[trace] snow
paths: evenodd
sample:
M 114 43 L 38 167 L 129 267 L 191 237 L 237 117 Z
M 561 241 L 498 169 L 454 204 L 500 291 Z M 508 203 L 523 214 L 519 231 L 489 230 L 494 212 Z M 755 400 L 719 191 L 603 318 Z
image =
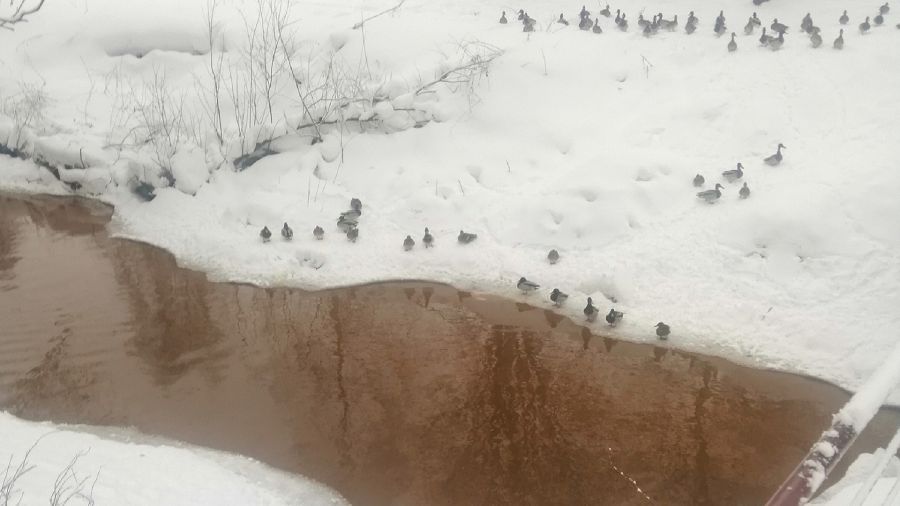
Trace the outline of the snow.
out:
M 80 490 L 85 496 L 74 496 L 68 504 L 187 505 L 338 505 L 349 504 L 337 493 L 318 483 L 270 468 L 249 458 L 217 452 L 145 436 L 124 430 L 112 432 L 94 428 L 27 422 L 0 411 L 0 459 L 5 467 L 11 461 L 13 470 L 21 463 L 32 446 L 25 468 L 32 467 L 14 483 L 9 504 L 45 504 L 54 488 L 54 483 L 73 458 L 80 455 L 72 469 L 75 475 L 66 482 L 67 494 L 79 490 L 75 483 L 85 480 Z
M 243 141 L 229 125 L 223 147 L 213 141 L 200 93 L 217 54 L 234 66 L 246 49 L 245 21 L 255 18 L 256 1 L 221 0 L 212 60 L 204 29 L 204 0 L 75 0 L 50 4 L 14 32 L 0 31 L 0 143 L 19 138 L 14 106 L 39 90 L 47 99 L 39 118 L 22 134 L 24 152 L 58 167 L 63 182 L 79 183 L 77 193 L 115 204 L 114 233 L 169 249 L 182 265 L 207 272 L 212 279 L 318 289 L 392 279 L 426 279 L 517 298 L 549 308 L 548 292 L 556 286 L 571 296 L 562 313 L 580 321 L 586 297 L 627 314 L 610 336 L 640 342 L 655 341 L 653 325 L 660 320 L 673 327 L 668 345 L 762 367 L 814 376 L 854 391 L 894 349 L 900 326 L 900 192 L 899 88 L 900 36 L 892 16 L 863 37 L 854 28 L 867 12 L 853 7 L 844 51 L 831 50 L 844 0 L 801 0 L 753 5 L 745 0 L 724 0 L 699 6 L 688 0 L 667 0 L 647 9 L 683 19 L 694 9 L 702 22 L 694 36 L 679 30 L 645 39 L 635 23 L 646 2 L 621 0 L 633 26 L 626 34 L 601 17 L 602 36 L 551 23 L 561 11 L 577 20 L 578 3 L 528 0 L 520 5 L 539 21 L 536 33 L 523 34 L 511 6 L 495 0 L 412 1 L 351 31 L 355 22 L 396 5 L 394 0 L 296 3 L 289 25 L 298 42 L 297 67 L 315 69 L 313 79 L 333 68 L 366 99 L 349 105 L 344 114 L 381 121 L 364 133 L 354 124 L 344 132 L 326 129 L 318 143 L 309 129 L 296 136 L 286 125 L 306 122 L 292 81 L 277 88 L 273 121 L 251 127 Z M 158 77 L 192 122 L 171 144 L 147 143 L 134 134 L 133 98 L 148 98 Z M 715 38 L 710 25 L 721 8 L 738 34 L 754 8 L 767 25 L 774 16 L 792 26 L 782 51 L 758 48 L 757 35 L 737 37 L 738 51 L 726 52 L 729 37 Z M 42 167 L 0 158 L 0 190 L 58 193 L 72 191 Z M 721 201 L 709 206 L 697 201 L 691 179 L 699 171 L 711 187 L 740 160 L 753 196 L 738 200 L 739 183 L 727 184 Z M 419 89 L 474 54 L 488 55 L 503 52 L 474 82 Z M 352 196 L 363 200 L 359 243 L 349 244 L 333 224 Z M 220 163 L 252 150 L 270 132 L 280 135 L 268 147 L 278 152 L 239 172 Z M 822 30 L 825 46 L 814 51 L 796 28 L 807 10 Z M 265 225 L 276 230 L 285 220 L 296 230 L 294 242 L 260 243 L 257 233 Z M 419 241 L 426 225 L 436 237 L 436 248 L 403 252 L 402 240 L 408 233 Z M 514 286 L 522 275 L 541 284 L 544 291 L 525 297 Z M 787 145 L 781 167 L 768 167 L 762 161 L 780 141 Z M 156 186 L 156 199 L 146 203 L 131 191 L 140 181 Z M 171 152 L 174 187 L 154 160 Z M 480 236 L 472 245 L 460 246 L 454 240 L 460 228 Z M 545 260 L 550 248 L 559 250 L 562 260 L 552 267 Z M 311 239 L 316 224 L 327 230 L 324 242 Z M 504 9 L 511 24 L 496 23 Z
M 855 496 L 879 461 L 885 457 L 885 449 L 879 449 L 871 454 L 861 454 L 851 465 L 842 479 L 810 502 L 810 504 L 818 506 L 850 506 L 853 502 Z M 867 498 L 859 506 L 881 506 L 890 504 L 886 500 L 892 487 L 898 482 L 897 478 L 900 474 L 900 459 L 894 456 L 880 479 L 875 484 Z

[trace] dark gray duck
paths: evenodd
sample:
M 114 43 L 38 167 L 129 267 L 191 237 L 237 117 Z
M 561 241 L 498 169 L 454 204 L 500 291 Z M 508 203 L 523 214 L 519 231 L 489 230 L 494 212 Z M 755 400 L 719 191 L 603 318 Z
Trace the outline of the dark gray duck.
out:
M 520 9 L 518 12 L 517 20 L 522 21 L 525 19 L 525 15 L 524 10 Z
M 415 245 L 415 241 L 412 239 L 410 235 L 407 235 L 403 242 L 403 246 L 405 251 L 409 251 L 412 250 Z
M 564 17 L 562 13 L 559 16 L 558 20 L 557 18 L 557 23 L 559 23 L 567 26 L 570 24 L 569 23 Z
M 317 240 L 322 240 L 324 237 L 324 229 L 318 225 L 314 228 L 313 232 L 314 238 Z
M 784 36 L 784 32 L 779 32 L 777 38 L 770 38 L 768 45 L 769 48 L 773 50 L 777 50 L 781 48 L 785 41 Z
M 696 31 L 696 27 L 697 27 L 696 23 L 692 23 L 688 22 L 685 26 L 685 31 L 688 35 L 692 34 Z
M 349 241 L 355 243 L 357 240 L 359 236 L 359 229 L 355 227 L 354 227 L 347 230 L 346 235 Z
M 819 48 L 821 45 L 823 41 L 821 36 L 817 31 L 810 36 L 810 40 L 813 48 Z
M 873 19 L 874 22 L 876 26 L 879 26 L 883 24 L 884 20 L 883 15 L 881 14 L 877 14 Z
M 433 246 L 434 240 L 434 239 L 428 228 L 426 226 L 422 241 L 426 248 L 429 248 Z
M 607 323 L 611 326 L 616 326 L 622 319 L 625 313 L 617 311 L 613 307 L 606 316 Z
M 592 304 L 592 298 L 588 297 L 586 306 L 583 311 L 584 314 L 588 322 L 594 322 L 599 312 L 597 308 Z
M 293 236 L 293 231 L 285 221 L 281 230 L 281 233 L 282 237 L 286 240 L 292 240 Z
M 839 36 L 837 37 L 833 43 L 833 48 L 839 50 L 843 48 L 844 44 L 843 33 L 843 29 L 841 29 L 840 32 Z
M 744 31 L 745 35 L 750 35 L 754 32 L 756 25 L 753 23 L 752 18 L 749 18 L 747 23 L 744 28 Z
M 739 196 L 741 199 L 745 199 L 749 197 L 750 195 L 750 190 L 746 182 L 744 182 L 742 187 L 739 191 Z
M 260 231 L 259 235 L 261 238 L 263 242 L 268 242 L 270 239 L 272 234 L 271 233 L 267 226 L 264 226 L 262 230 Z
M 563 305 L 569 296 L 563 292 L 561 292 L 558 288 L 554 288 L 550 295 L 550 300 L 553 302 L 554 306 L 559 307 Z
M 865 33 L 869 31 L 871 27 L 870 22 L 870 17 L 866 17 L 865 21 L 859 25 L 859 31 L 864 34 Z
M 736 169 L 723 171 L 721 176 L 725 177 L 728 182 L 733 182 L 743 177 L 743 165 L 739 162 L 737 162 Z
M 752 17 L 751 15 L 751 20 L 756 26 L 760 27 L 761 25 L 761 21 L 758 17 L 756 12 L 753 12 Z
M 599 24 L 599 20 L 597 19 L 596 18 L 594 24 L 592 28 L 592 32 L 595 34 L 600 34 L 603 32 L 602 29 Z
M 351 198 L 350 204 L 351 210 L 359 212 L 361 211 L 362 205 L 360 199 L 356 198 Z
M 843 13 L 839 19 L 840 24 L 842 25 L 846 25 L 849 21 L 849 17 L 846 10 L 844 10 Z
M 889 13 L 890 9 L 890 8 L 887 2 L 886 3 L 879 7 L 879 12 L 881 15 L 885 15 Z
M 737 45 L 735 39 L 736 34 L 733 31 L 731 35 L 731 40 L 729 43 L 727 47 L 729 52 L 733 52 L 737 50 Z
M 761 45 L 766 46 L 774 39 L 770 36 L 766 34 L 766 29 L 767 28 L 763 27 L 761 36 L 760 37 L 759 41 Z
M 560 257 L 559 252 L 555 249 L 551 249 L 548 254 L 547 258 L 550 264 L 555 264 L 559 261 Z
M 703 200 L 708 203 L 713 203 L 718 200 L 721 196 L 721 192 L 720 190 L 724 188 L 722 185 L 717 183 L 714 189 L 699 192 L 696 194 L 699 199 Z
M 586 17 L 582 17 L 579 23 L 579 29 L 586 31 L 591 29 L 593 25 L 593 21 Z
M 670 327 L 663 322 L 659 322 L 656 326 L 656 334 L 660 340 L 667 340 L 670 334 Z
M 780 143 L 779 142 L 776 153 L 765 158 L 764 161 L 767 165 L 776 166 L 780 164 L 783 159 L 783 154 L 782 156 L 781 150 L 787 147 Z
M 770 26 L 771 30 L 776 33 L 782 34 L 787 32 L 788 27 L 782 23 L 781 24 L 776 17 L 773 22 Z
M 521 277 L 517 283 L 517 288 L 524 293 L 530 293 L 536 291 L 540 286 L 538 284 L 528 280 L 524 277 Z
M 357 226 L 358 226 L 358 220 L 351 218 L 339 217 L 336 224 L 338 229 L 346 233 L 348 230 Z
M 611 17 L 611 14 L 610 9 L 608 3 L 603 10 L 600 11 L 600 15 L 604 16 L 605 17 Z
M 802 31 L 806 32 L 813 24 L 810 13 L 807 13 L 802 20 L 800 25 Z
M 468 244 L 472 242 L 477 239 L 477 234 L 471 233 L 467 233 L 461 230 L 458 236 L 458 242 L 464 244 Z
M 503 11 L 501 15 L 501 17 L 499 21 L 500 24 L 507 24 L 508 22 L 507 17 L 506 19 L 505 11 Z
M 696 187 L 702 187 L 705 183 L 705 178 L 700 174 L 696 174 L 693 180 L 693 185 Z

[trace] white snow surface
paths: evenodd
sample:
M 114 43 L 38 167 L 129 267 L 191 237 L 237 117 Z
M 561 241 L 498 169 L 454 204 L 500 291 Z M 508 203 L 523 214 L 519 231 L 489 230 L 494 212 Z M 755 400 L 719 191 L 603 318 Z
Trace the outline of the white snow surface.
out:
M 900 339 L 900 114 L 900 34 L 895 13 L 864 37 L 854 28 L 871 9 L 853 5 L 843 52 L 831 48 L 845 0 L 799 0 L 754 6 L 747 0 L 619 2 L 632 23 L 629 33 L 618 32 L 610 19 L 601 18 L 601 36 L 549 22 L 562 13 L 575 22 L 581 3 L 527 0 L 519 4 L 539 21 L 536 33 L 523 34 L 512 6 L 495 0 L 409 0 L 397 11 L 369 21 L 363 30 L 351 30 L 353 23 L 396 4 L 394 0 L 295 2 L 291 30 L 308 46 L 333 54 L 365 76 L 363 90 L 379 90 L 369 113 L 384 121 L 378 132 L 327 132 L 324 142 L 310 146 L 309 131 L 273 142 L 278 153 L 239 173 L 218 163 L 214 147 L 181 145 L 174 167 L 175 187 L 158 189 L 155 201 L 143 203 L 129 189 L 137 178 L 159 184 L 146 151 L 113 148 L 120 133 L 115 85 L 120 79 L 148 80 L 161 72 L 190 105 L 207 62 L 201 0 L 75 0 L 50 4 L 14 32 L 0 32 L 0 99 L 14 97 L 23 83 L 41 87 L 49 99 L 42 121 L 29 132 L 28 150 L 59 162 L 92 167 L 60 171 L 64 180 L 82 182 L 80 193 L 115 204 L 114 233 L 168 249 L 183 266 L 205 271 L 213 279 L 316 289 L 391 279 L 426 279 L 518 298 L 549 308 L 548 292 L 556 286 L 571 296 L 562 313 L 581 321 L 585 297 L 625 312 L 625 320 L 610 335 L 638 342 L 655 340 L 653 326 L 660 320 L 672 326 L 671 345 L 752 365 L 811 375 L 853 390 L 863 383 Z M 460 60 L 459 41 L 487 42 L 503 51 L 470 96 L 449 85 L 424 96 L 412 93 Z M 4 160 L 0 162 L 0 188 L 34 191 L 66 190 L 44 169 Z M 740 161 L 753 194 L 746 201 L 737 199 L 739 183 L 727 184 L 722 199 L 711 206 L 697 201 L 691 179 L 702 172 L 709 188 Z M 754 8 L 767 25 L 775 16 L 792 27 L 782 50 L 771 52 L 741 30 Z M 250 15 L 257 2 L 222 0 L 223 46 L 236 55 L 242 42 L 240 12 Z M 334 228 L 335 218 L 353 196 L 363 200 L 359 242 L 351 244 Z M 647 39 L 638 33 L 636 16 L 643 10 L 679 16 L 682 26 Z M 726 52 L 727 37 L 715 37 L 711 24 L 721 8 L 738 37 L 738 51 Z M 822 30 L 825 46 L 814 50 L 797 26 L 808 10 Z M 276 232 L 284 221 L 294 227 L 295 241 L 262 244 L 257 233 L 265 225 Z M 404 252 L 401 243 L 408 233 L 419 242 L 426 225 L 436 237 L 436 248 Z M 286 118 L 301 117 L 293 89 L 280 90 Z M 541 284 L 543 291 L 525 298 L 514 287 L 520 275 Z M 771 168 L 762 163 L 780 141 L 787 145 L 783 164 Z M 696 34 L 687 36 L 681 28 L 692 8 L 702 21 Z M 454 238 L 460 229 L 479 234 L 476 243 L 460 247 Z M 558 248 L 563 260 L 551 267 L 545 259 L 550 248 Z M 0 113 L 0 141 L 15 125 Z M 320 224 L 327 238 L 316 243 L 309 232 Z M 498 25 L 500 11 L 506 10 L 511 24 Z M 288 132 L 282 123 L 266 131 Z
M 349 505 L 339 494 L 316 482 L 275 470 L 249 458 L 180 444 L 121 430 L 110 432 L 96 428 L 56 425 L 23 421 L 0 411 L 0 459 L 4 468 L 11 462 L 10 477 L 24 459 L 26 471 L 14 484 L 9 498 L 10 504 L 46 504 L 59 475 L 70 476 L 59 489 L 65 491 L 63 497 L 73 495 L 68 504 L 75 506 L 94 504 L 141 506 L 174 505 Z M 71 475 L 62 472 L 77 456 Z M 76 486 L 83 480 L 84 486 Z
M 872 454 L 861 454 L 851 465 L 842 479 L 810 502 L 810 504 L 818 506 L 851 506 L 855 496 L 876 464 L 882 457 L 885 451 L 884 449 L 878 449 Z M 893 457 L 879 480 L 875 484 L 870 493 L 861 506 L 882 506 L 889 505 L 886 501 L 891 490 L 900 475 L 900 459 Z

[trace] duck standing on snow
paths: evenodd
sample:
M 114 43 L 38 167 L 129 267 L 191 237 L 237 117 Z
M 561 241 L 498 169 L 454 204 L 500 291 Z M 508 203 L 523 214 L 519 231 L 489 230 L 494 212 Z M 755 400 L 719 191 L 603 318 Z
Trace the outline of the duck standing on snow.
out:
M 338 229 L 346 233 L 349 230 L 358 226 L 358 222 L 355 218 L 351 218 L 342 216 L 338 218 L 336 225 L 337 225 Z
M 705 179 L 702 175 L 698 174 L 694 177 L 693 181 L 693 185 L 696 187 L 702 187 L 705 183 Z
M 517 288 L 524 293 L 530 293 L 535 291 L 541 286 L 529 280 L 528 281 L 525 277 L 521 277 L 517 283 Z
M 689 14 L 688 18 L 686 22 L 688 24 L 694 24 L 696 25 L 699 21 L 699 19 L 695 16 L 694 11 L 690 11 Z
M 739 196 L 741 199 L 745 199 L 749 197 L 750 195 L 750 190 L 746 182 L 744 182 L 742 187 L 739 191 Z
M 508 22 L 505 13 L 505 11 L 502 11 L 501 17 L 499 21 L 500 24 L 507 24 Z
M 783 45 L 785 41 L 783 32 L 779 32 L 778 37 L 776 38 L 770 38 L 768 45 L 768 47 L 774 51 L 780 49 Z
M 586 10 L 586 6 L 584 5 L 583 5 L 581 10 L 579 13 L 579 17 L 583 19 L 584 18 L 589 18 L 590 16 L 590 12 Z
M 593 21 L 589 20 L 591 19 L 587 17 L 582 17 L 578 25 L 580 30 L 586 31 L 592 28 L 593 24 Z
M 843 48 L 844 44 L 843 33 L 843 29 L 841 29 L 839 35 L 835 40 L 833 44 L 833 48 L 839 50 Z
M 520 9 L 518 12 L 517 20 L 522 21 L 525 19 L 525 15 L 524 10 Z
M 883 24 L 884 20 L 883 15 L 879 14 L 875 16 L 873 20 L 876 26 L 879 26 Z
M 843 13 L 839 19 L 840 24 L 842 25 L 846 25 L 849 21 L 849 17 L 846 10 L 844 10 Z
M 551 249 L 549 253 L 548 254 L 547 258 L 550 264 L 555 264 L 559 261 L 560 257 L 559 252 L 555 249 Z
M 355 227 L 354 227 L 347 230 L 346 235 L 349 241 L 355 243 L 357 240 L 359 236 L 359 229 Z
M 614 327 L 623 319 L 624 313 L 617 311 L 613 307 L 606 316 L 606 320 L 609 325 Z
M 779 142 L 776 153 L 765 158 L 764 161 L 767 165 L 776 166 L 780 164 L 783 159 L 783 154 L 782 156 L 781 150 L 787 147 L 780 143 Z
M 737 180 L 742 178 L 743 174 L 743 165 L 738 161 L 736 169 L 731 170 L 727 170 L 721 173 L 723 177 L 725 177 L 728 182 L 733 182 Z
M 569 296 L 563 292 L 561 292 L 558 288 L 554 288 L 550 295 L 550 300 L 553 302 L 554 306 L 559 307 L 563 305 Z
M 611 12 L 608 4 L 606 4 L 605 8 L 600 11 L 600 15 L 601 15 L 608 18 L 611 17 Z
M 426 227 L 422 241 L 426 248 L 429 248 L 433 246 L 434 240 L 434 239 L 428 228 L 429 227 Z
M 264 226 L 262 230 L 260 231 L 259 235 L 264 243 L 269 241 L 272 235 L 270 231 L 267 227 L 268 226 Z
M 762 33 L 759 40 L 761 45 L 766 46 L 774 39 L 770 36 L 766 34 L 766 29 L 764 26 L 762 29 Z
M 361 212 L 362 204 L 359 198 L 351 198 L 350 206 L 353 211 Z
M 750 35 L 753 33 L 756 26 L 753 22 L 751 17 L 749 18 L 747 23 L 744 28 L 744 31 L 745 35 Z
M 756 12 L 753 12 L 751 17 L 751 21 L 757 26 L 760 27 L 761 25 L 761 21 L 758 17 Z
M 865 21 L 859 25 L 859 31 L 864 34 L 868 32 L 871 27 L 869 20 L 870 20 L 870 17 L 866 17 Z
M 781 34 L 786 33 L 787 29 L 789 28 L 785 25 L 779 22 L 777 18 L 776 17 L 770 27 L 774 33 L 775 32 Z
M 733 52 L 737 50 L 737 45 L 735 39 L 736 34 L 733 31 L 731 35 L 731 40 L 729 43 L 727 47 L 729 52 Z
M 461 230 L 458 236 L 458 242 L 462 244 L 468 244 L 472 242 L 477 238 L 477 234 L 471 233 L 467 233 Z
M 415 245 L 415 241 L 412 239 L 410 235 L 407 235 L 407 236 L 403 242 L 403 246 L 405 251 L 409 251 L 412 250 Z
M 810 40 L 813 48 L 817 48 L 820 47 L 823 41 L 821 36 L 818 32 L 814 32 L 810 37 Z
M 879 7 L 879 13 L 883 15 L 887 14 L 890 10 L 890 8 L 887 2 L 886 3 Z
M 569 24 L 569 22 L 565 19 L 564 18 L 563 14 L 561 13 L 557 21 L 559 23 L 568 26 Z
M 588 297 L 586 306 L 583 311 L 584 314 L 588 322 L 594 322 L 599 312 L 597 308 L 592 304 L 592 298 Z
M 314 238 L 317 240 L 322 240 L 324 237 L 324 229 L 318 225 L 314 228 L 313 232 Z
M 284 239 L 289 241 L 292 240 L 293 236 L 293 230 L 289 227 L 287 223 L 285 222 L 282 229 L 281 230 L 281 234 Z
M 625 17 L 625 16 L 624 12 L 621 17 L 621 19 L 618 26 L 621 31 L 626 32 L 628 29 L 628 22 Z
M 713 203 L 721 197 L 721 193 L 720 189 L 725 189 L 722 185 L 717 183 L 714 189 L 700 192 L 697 193 L 697 198 L 701 199 L 708 203 Z
M 660 340 L 667 340 L 670 333 L 670 327 L 663 322 L 659 322 L 656 326 L 656 334 Z
M 808 31 L 810 27 L 814 26 L 813 25 L 813 21 L 812 21 L 810 13 L 807 13 L 804 17 L 801 22 L 801 30 L 804 31 Z
M 696 30 L 696 23 L 693 23 L 689 21 L 685 25 L 685 31 L 688 35 L 693 34 Z
M 599 20 L 597 19 L 596 18 L 594 24 L 592 28 L 592 32 L 595 34 L 600 34 L 602 33 L 602 29 L 599 24 Z

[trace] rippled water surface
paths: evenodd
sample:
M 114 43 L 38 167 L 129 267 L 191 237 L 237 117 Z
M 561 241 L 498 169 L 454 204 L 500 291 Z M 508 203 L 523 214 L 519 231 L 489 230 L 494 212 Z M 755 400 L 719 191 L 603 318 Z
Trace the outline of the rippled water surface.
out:
M 848 396 L 838 389 L 806 378 L 739 367 L 726 362 L 651 346 L 623 343 L 593 333 L 542 308 L 424 283 L 390 283 L 313 293 L 208 282 L 203 274 L 178 268 L 169 253 L 141 244 L 107 237 L 109 209 L 76 199 L 0 197 L 0 407 L 26 419 L 122 426 L 240 453 L 326 482 L 356 504 L 560 504 L 683 504 L 760 505 L 790 471 Z M 900 418 L 896 412 L 883 410 L 853 450 L 862 452 L 888 440 Z

